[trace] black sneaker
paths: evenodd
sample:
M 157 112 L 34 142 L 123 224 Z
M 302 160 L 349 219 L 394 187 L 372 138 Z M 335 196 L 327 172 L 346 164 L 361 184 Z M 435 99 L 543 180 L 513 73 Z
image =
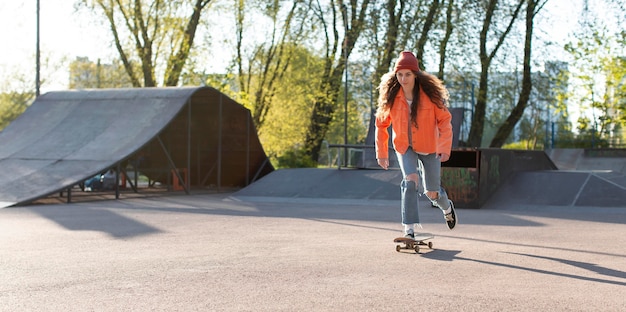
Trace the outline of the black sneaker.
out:
M 449 229 L 452 230 L 456 226 L 457 222 L 457 217 L 454 206 L 453 202 L 450 200 L 449 200 L 451 211 L 450 213 L 444 214 L 444 218 Z

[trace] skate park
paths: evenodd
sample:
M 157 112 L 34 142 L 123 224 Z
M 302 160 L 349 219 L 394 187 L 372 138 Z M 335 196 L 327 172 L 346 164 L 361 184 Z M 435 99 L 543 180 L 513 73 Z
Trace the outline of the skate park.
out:
M 25 128 L 13 133 L 1 133 L 3 168 L 14 168 L 0 175 L 3 195 L 9 187 L 22 188 L 25 196 L 0 198 L 8 208 L 0 209 L 0 274 L 4 282 L 0 287 L 0 310 L 59 311 L 177 310 L 194 311 L 351 311 L 355 310 L 494 311 L 510 310 L 621 311 L 626 307 L 626 300 L 622 295 L 626 281 L 626 196 L 626 157 L 619 151 L 551 150 L 538 155 L 488 150 L 457 150 L 457 162 L 444 169 L 449 179 L 464 177 L 471 187 L 457 189 L 459 224 L 452 232 L 446 228 L 440 212 L 421 200 L 420 213 L 424 230 L 434 234 L 432 250 L 396 253 L 393 238 L 399 234 L 399 170 L 379 170 L 372 168 L 278 169 L 268 168 L 261 148 L 223 147 L 233 153 L 222 160 L 226 163 L 234 158 L 239 165 L 208 167 L 205 172 L 176 155 L 176 150 L 185 150 L 189 144 L 174 148 L 167 143 L 186 140 L 168 140 L 171 122 L 192 114 L 198 108 L 189 104 L 199 97 L 209 97 L 210 90 L 193 90 L 179 97 L 185 99 L 168 114 L 153 114 L 166 120 L 145 119 L 144 125 L 154 125 L 157 130 L 134 130 L 145 135 L 131 137 L 116 151 L 96 160 L 80 159 L 78 151 L 90 150 L 76 140 L 64 155 L 47 152 L 49 160 L 29 157 L 57 143 L 25 135 Z M 172 168 L 188 168 L 189 179 L 179 174 L 182 190 L 152 194 L 130 189 L 116 195 L 113 190 L 98 200 L 65 202 L 69 193 L 78 193 L 80 181 L 100 171 L 156 150 L 167 156 L 152 168 L 154 179 L 171 184 L 177 174 Z M 57 173 L 63 181 L 43 190 L 19 179 L 21 171 L 28 177 L 45 177 Z M 104 142 L 130 120 L 120 121 L 119 125 L 99 134 L 87 134 L 77 126 L 66 131 L 76 131 L 86 141 Z M 70 175 L 61 166 L 69 158 L 83 167 Z M 246 141 L 256 141 L 246 126 L 242 127 Z M 213 186 L 209 192 L 197 187 L 203 184 Z M 27 136 L 33 141 L 7 140 Z M 50 197 L 58 199 L 53 205 L 44 200 Z M 202 178 L 193 177 L 192 172 L 201 172 Z M 200 148 L 189 154 L 201 155 Z M 164 171 L 169 178 L 159 178 Z

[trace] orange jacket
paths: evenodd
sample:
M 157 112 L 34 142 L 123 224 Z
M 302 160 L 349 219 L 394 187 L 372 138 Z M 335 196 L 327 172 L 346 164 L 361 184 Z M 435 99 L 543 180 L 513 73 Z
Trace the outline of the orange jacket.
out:
M 418 128 L 411 124 L 412 140 L 411 145 L 416 152 L 425 154 L 440 153 L 451 155 L 452 138 L 451 113 L 447 108 L 438 108 L 423 91 L 420 90 L 420 102 L 418 108 L 417 116 Z M 377 159 L 388 158 L 388 144 L 389 140 L 388 127 L 392 124 L 393 143 L 394 149 L 403 155 L 407 150 L 409 146 L 408 141 L 408 124 L 410 120 L 409 109 L 403 92 L 400 90 L 396 96 L 393 107 L 385 119 L 376 118 L 375 124 L 376 128 L 375 134 L 376 152 Z

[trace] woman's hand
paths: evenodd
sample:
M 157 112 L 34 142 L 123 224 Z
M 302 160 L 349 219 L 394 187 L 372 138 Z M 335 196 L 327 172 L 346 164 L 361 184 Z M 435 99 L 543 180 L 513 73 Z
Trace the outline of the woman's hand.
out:
M 389 161 L 388 158 L 380 158 L 382 159 L 377 159 L 378 164 L 384 169 L 387 170 L 389 165 Z
M 440 162 L 444 162 L 448 161 L 450 156 L 448 154 L 442 153 L 438 153 L 437 155 L 440 160 Z

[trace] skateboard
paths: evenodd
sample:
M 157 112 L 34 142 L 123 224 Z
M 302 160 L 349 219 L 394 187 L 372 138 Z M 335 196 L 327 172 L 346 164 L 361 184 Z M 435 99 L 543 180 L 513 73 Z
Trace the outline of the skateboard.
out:
M 433 243 L 429 241 L 430 242 L 425 242 L 426 240 L 434 238 L 433 234 L 427 233 L 417 233 L 414 239 L 403 237 L 399 237 L 394 239 L 394 243 L 401 243 L 396 246 L 396 251 L 399 252 L 403 249 L 413 249 L 418 254 L 421 246 L 428 246 L 429 249 L 432 249 Z

